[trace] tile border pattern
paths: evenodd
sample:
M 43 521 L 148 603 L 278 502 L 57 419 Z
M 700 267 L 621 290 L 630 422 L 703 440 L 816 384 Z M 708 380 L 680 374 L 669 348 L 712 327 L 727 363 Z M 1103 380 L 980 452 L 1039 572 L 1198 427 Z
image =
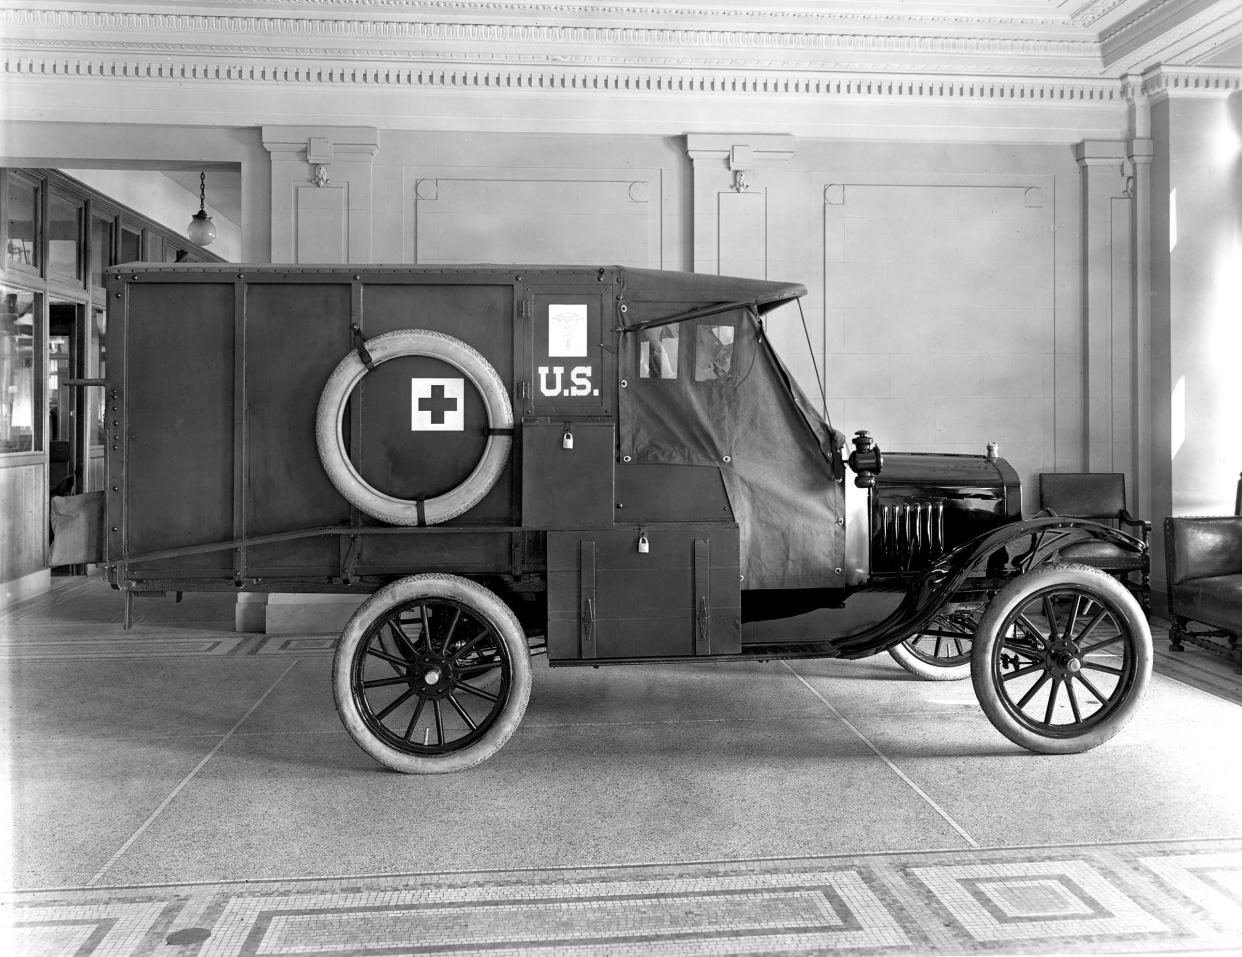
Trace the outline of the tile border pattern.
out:
M 852 954 L 1085 953 L 1242 951 L 1242 838 L 1220 840 L 1023 848 L 999 848 L 758 860 L 388 875 L 131 887 L 70 888 L 0 894 L 0 944 L 7 925 L 16 955 L 73 954 L 79 957 L 142 957 L 165 954 L 201 957 L 304 954 L 692 954 L 847 952 Z
M 0 637 L 0 660 L 45 661 L 187 659 L 229 657 L 309 657 L 332 656 L 338 639 L 335 635 L 309 635 L 299 636 L 248 634 L 231 634 L 227 632 L 198 630 L 190 633 L 170 634 L 167 625 L 161 625 L 159 634 L 143 634 L 137 630 L 118 636 L 81 636 L 48 634 L 45 638 L 28 634 L 14 642 Z

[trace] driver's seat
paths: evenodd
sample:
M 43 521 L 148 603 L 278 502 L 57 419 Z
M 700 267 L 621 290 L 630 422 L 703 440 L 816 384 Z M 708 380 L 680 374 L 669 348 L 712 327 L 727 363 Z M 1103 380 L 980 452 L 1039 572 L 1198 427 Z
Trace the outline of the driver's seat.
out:
M 1040 508 L 1050 515 L 1083 518 L 1111 525 L 1122 531 L 1137 530 L 1130 533 L 1142 539 L 1144 548 L 1141 554 L 1134 554 L 1106 541 L 1087 541 L 1068 546 L 1061 552 L 1064 558 L 1098 568 L 1122 579 L 1138 596 L 1145 614 L 1151 618 L 1149 537 L 1152 526 L 1150 522 L 1135 518 L 1127 511 L 1124 473 L 1040 473 L 1039 478 Z M 1139 575 L 1138 583 L 1130 581 L 1128 576 L 1136 571 Z

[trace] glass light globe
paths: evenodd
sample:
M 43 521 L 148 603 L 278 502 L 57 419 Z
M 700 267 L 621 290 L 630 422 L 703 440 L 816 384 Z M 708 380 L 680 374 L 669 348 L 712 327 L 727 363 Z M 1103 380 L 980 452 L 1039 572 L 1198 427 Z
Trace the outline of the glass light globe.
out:
M 216 237 L 216 232 L 210 216 L 206 214 L 205 209 L 200 209 L 193 217 L 188 227 L 188 236 L 192 242 L 200 246 L 208 246 Z

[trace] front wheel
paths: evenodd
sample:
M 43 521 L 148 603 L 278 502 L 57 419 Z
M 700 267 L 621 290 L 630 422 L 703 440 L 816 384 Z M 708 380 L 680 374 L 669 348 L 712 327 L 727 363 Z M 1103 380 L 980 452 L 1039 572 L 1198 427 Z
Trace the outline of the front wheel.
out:
M 1152 668 L 1152 642 L 1145 616 L 1130 592 L 1112 577 L 1096 569 L 1076 564 L 1050 564 L 1016 578 L 999 592 L 984 612 L 975 636 L 971 673 L 977 699 L 993 725 L 1010 740 L 1037 753 L 1064 754 L 1090 750 L 1117 734 L 1134 715 L 1146 691 Z
M 355 612 L 341 635 L 332 669 L 336 708 L 347 731 L 361 748 L 385 766 L 404 773 L 439 773 L 469 768 L 495 753 L 511 737 L 525 712 L 531 685 L 531 668 L 525 636 L 513 612 L 492 592 L 469 579 L 443 574 L 425 574 L 404 578 L 380 589 Z
M 966 679 L 970 674 L 973 637 L 977 622 L 977 613 L 969 605 L 941 611 L 921 631 L 914 634 L 901 643 L 889 649 L 890 656 L 907 672 L 924 680 L 945 681 Z

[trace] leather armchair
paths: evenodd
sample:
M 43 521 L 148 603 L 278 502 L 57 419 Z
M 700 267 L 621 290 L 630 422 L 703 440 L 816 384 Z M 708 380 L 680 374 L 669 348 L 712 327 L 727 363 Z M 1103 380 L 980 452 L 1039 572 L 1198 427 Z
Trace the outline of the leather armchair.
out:
M 1185 642 L 1215 650 L 1227 650 L 1235 656 L 1235 664 L 1242 663 L 1238 656 L 1238 636 L 1242 629 L 1242 516 L 1219 517 L 1171 517 L 1164 520 L 1172 649 L 1183 651 Z
M 1151 606 L 1149 537 L 1152 527 L 1151 522 L 1133 517 L 1127 510 L 1124 473 L 1040 473 L 1039 478 L 1040 508 L 1048 514 L 1087 519 L 1107 523 L 1140 539 L 1144 545 L 1140 553 L 1129 552 L 1108 542 L 1092 541 L 1069 546 L 1061 552 L 1064 558 L 1093 566 L 1121 578 L 1138 596 L 1145 614 L 1150 618 Z M 1129 575 L 1137 572 L 1138 582 L 1131 581 Z

